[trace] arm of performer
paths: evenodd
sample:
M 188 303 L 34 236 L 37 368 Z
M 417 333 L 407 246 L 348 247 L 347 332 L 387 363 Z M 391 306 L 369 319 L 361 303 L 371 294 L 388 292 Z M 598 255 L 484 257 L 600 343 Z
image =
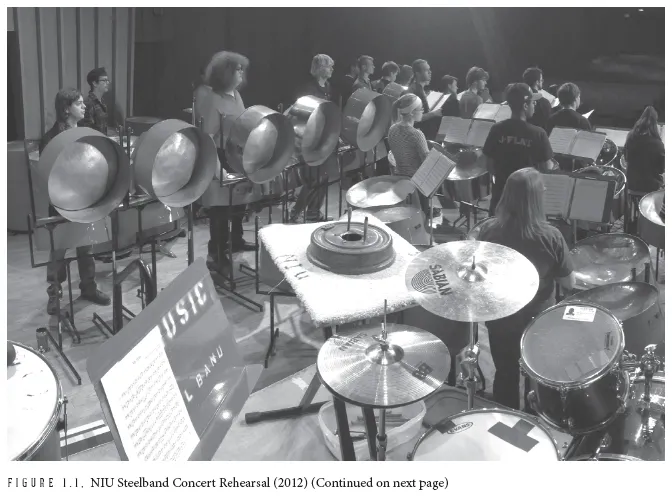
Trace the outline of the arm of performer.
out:
M 541 172 L 547 172 L 552 170 L 553 166 L 553 152 L 547 134 L 542 132 L 541 135 L 541 140 L 537 143 L 533 143 L 533 151 L 535 163 L 535 168 Z
M 568 247 L 564 238 L 561 234 L 558 238 L 559 242 L 556 248 L 557 259 L 557 263 L 554 269 L 555 275 L 556 273 L 555 280 L 566 290 L 572 290 L 576 283 L 576 279 Z

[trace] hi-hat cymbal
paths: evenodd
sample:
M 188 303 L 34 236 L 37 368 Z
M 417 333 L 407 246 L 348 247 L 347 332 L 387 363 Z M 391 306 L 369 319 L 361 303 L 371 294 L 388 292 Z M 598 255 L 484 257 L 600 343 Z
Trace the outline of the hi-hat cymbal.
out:
M 317 360 L 317 369 L 322 381 L 328 389 L 351 403 L 371 407 L 397 407 L 416 402 L 428 396 L 443 384 L 450 370 L 450 355 L 447 348 L 440 339 L 428 332 L 411 326 L 387 324 L 387 341 L 381 341 L 381 329 L 378 325 L 360 328 L 346 335 L 334 335 L 320 349 Z
M 466 240 L 446 243 L 432 248 L 416 256 L 411 262 L 406 272 L 406 287 L 411 290 L 419 305 L 431 312 L 447 319 L 463 322 L 479 322 L 495 320 L 511 315 L 520 310 L 534 298 L 539 284 L 538 272 L 532 263 L 517 251 L 498 244 L 479 241 Z
M 386 175 L 367 179 L 360 182 L 352 186 L 348 191 L 346 195 L 346 200 L 348 204 L 356 208 L 364 208 L 393 206 L 399 204 L 404 201 L 409 195 L 415 191 L 415 187 L 409 178 L 397 176 Z

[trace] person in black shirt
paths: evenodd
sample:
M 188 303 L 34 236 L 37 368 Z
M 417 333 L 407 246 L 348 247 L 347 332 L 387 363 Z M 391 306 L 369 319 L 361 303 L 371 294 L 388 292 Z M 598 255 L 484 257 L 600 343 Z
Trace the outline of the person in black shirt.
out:
M 532 168 L 525 168 L 514 172 L 507 179 L 501 199 L 495 211 L 495 217 L 482 224 L 477 240 L 500 244 L 515 250 L 527 258 L 536 267 L 539 277 L 539 287 L 533 300 L 517 313 L 502 319 L 486 322 L 491 352 L 496 370 L 493 388 L 493 395 L 496 402 L 514 409 L 519 409 L 519 377 L 520 342 L 524 331 L 535 316 L 554 304 L 555 280 L 568 290 L 576 286 L 569 249 L 561 232 L 547 222 L 543 206 L 544 184 L 540 173 Z M 515 291 L 515 281 L 511 281 L 511 291 Z M 525 393 L 530 389 L 526 380 Z
M 635 191 L 647 193 L 664 188 L 663 174 L 665 170 L 665 148 L 661 138 L 658 126 L 658 114 L 652 106 L 648 106 L 628 134 L 624 148 L 627 165 L 626 175 L 628 188 Z
M 549 117 L 546 128 L 549 136 L 555 126 L 567 127 L 577 129 L 591 131 L 592 127 L 588 119 L 575 110 L 580 106 L 580 88 L 575 84 L 570 82 L 564 84 L 558 89 L 557 96 L 561 107 Z
M 457 99 L 458 83 L 458 79 L 450 75 L 444 75 L 441 80 L 441 85 L 444 93 L 449 95 L 447 99 L 441 107 L 442 116 L 451 116 L 460 117 L 459 99 Z
M 407 87 L 409 86 L 413 77 L 413 68 L 408 65 L 401 65 L 399 74 L 397 77 L 395 82 L 402 86 Z
M 488 169 L 493 176 L 494 181 L 490 206 L 490 214 L 494 214 L 505 184 L 508 178 L 514 171 L 527 167 L 535 167 L 542 170 L 551 170 L 553 153 L 546 132 L 542 129 L 527 122 L 528 118 L 533 115 L 536 101 L 543 97 L 538 93 L 533 93 L 526 83 L 515 83 L 508 86 L 507 99 L 512 112 L 512 118 L 497 123 L 492 127 L 484 145 L 483 152 L 486 158 Z
M 344 75 L 338 83 L 338 90 L 341 108 L 345 107 L 346 104 L 353 92 L 353 86 L 359 75 L 359 71 L 358 62 L 356 61 L 350 64 L 348 73 Z
M 366 55 L 361 55 L 358 60 L 358 76 L 353 85 L 352 91 L 353 93 L 362 88 L 372 90 L 372 84 L 369 77 L 374 73 L 375 69 L 374 59 L 370 56 Z
M 423 115 L 421 121 L 416 123 L 415 127 L 421 130 L 428 140 L 434 140 L 438 131 L 442 114 L 441 108 L 430 111 L 427 100 L 427 96 L 428 86 L 431 80 L 431 69 L 427 61 L 420 59 L 414 61 L 412 66 L 414 73 L 413 79 L 408 89 L 408 93 L 414 94 L 420 98 L 423 106 Z
M 372 89 L 378 93 L 382 93 L 387 85 L 395 81 L 400 71 L 399 67 L 394 61 L 389 61 L 384 63 L 381 70 L 382 74 L 380 79 L 373 82 L 372 85 Z
M 527 121 L 546 130 L 548 121 L 552 111 L 551 104 L 546 98 L 538 99 L 533 116 Z M 542 71 L 537 67 L 530 67 L 523 72 L 523 81 L 531 88 L 534 93 L 538 93 L 543 87 L 544 80 Z

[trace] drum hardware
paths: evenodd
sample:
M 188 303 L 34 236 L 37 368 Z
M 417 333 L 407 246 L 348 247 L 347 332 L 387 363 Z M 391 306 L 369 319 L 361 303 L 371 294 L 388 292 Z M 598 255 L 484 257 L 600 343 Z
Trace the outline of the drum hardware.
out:
M 607 432 L 601 439 L 596 450 L 593 455 L 589 460 L 592 461 L 600 461 L 600 452 L 605 449 L 610 445 L 612 440 Z
M 665 221 L 660 217 L 660 213 L 665 193 L 664 189 L 658 191 L 649 193 L 642 197 L 639 204 L 638 232 L 640 236 L 646 243 L 656 247 L 656 271 L 655 276 L 657 282 L 659 270 L 660 251 L 665 249 Z

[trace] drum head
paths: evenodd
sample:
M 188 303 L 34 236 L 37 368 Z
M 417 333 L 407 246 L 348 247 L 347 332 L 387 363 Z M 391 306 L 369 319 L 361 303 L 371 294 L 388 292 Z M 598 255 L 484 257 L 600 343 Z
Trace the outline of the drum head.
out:
M 559 460 L 559 455 L 554 440 L 546 429 L 534 418 L 523 413 L 496 409 L 484 409 L 484 410 L 465 412 L 449 417 L 427 432 L 418 442 L 414 451 L 413 460 L 426 461 L 483 461 L 527 459 L 531 458 L 543 460 Z
M 7 454 L 8 460 L 21 460 L 30 458 L 55 426 L 60 408 L 61 394 L 60 384 L 52 368 L 40 355 L 20 344 L 14 343 L 16 350 L 16 357 L 15 364 L 7 368 L 7 387 L 6 408 L 8 413 L 7 422 L 8 445 Z
M 619 322 L 609 311 L 596 305 L 579 303 L 573 304 L 561 303 L 543 312 L 528 326 L 521 340 L 521 355 L 524 367 L 531 376 L 535 377 L 543 384 L 557 386 L 581 385 L 610 369 L 620 358 L 624 348 L 624 337 L 622 328 Z

